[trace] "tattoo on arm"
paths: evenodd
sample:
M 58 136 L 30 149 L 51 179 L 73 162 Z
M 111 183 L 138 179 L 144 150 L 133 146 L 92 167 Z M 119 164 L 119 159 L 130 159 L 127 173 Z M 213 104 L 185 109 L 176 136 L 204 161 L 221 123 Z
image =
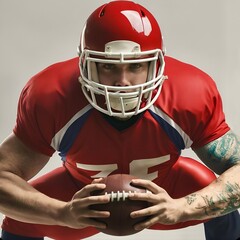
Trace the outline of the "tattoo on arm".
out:
M 185 197 L 188 204 L 189 205 L 190 205 L 196 201 L 198 197 L 202 198 L 203 199 L 205 204 L 201 207 L 197 207 L 197 209 L 203 209 L 205 213 L 205 215 L 210 217 L 223 215 L 235 210 L 239 208 L 240 206 L 240 185 L 237 183 L 232 184 L 234 183 L 227 182 L 223 191 L 214 197 L 209 195 L 203 196 L 198 195 L 194 193 L 189 195 Z
M 229 168 L 240 162 L 240 138 L 231 131 L 230 131 L 221 137 L 209 143 L 203 147 L 195 150 L 196 153 L 202 161 L 214 171 L 219 174 L 220 174 Z
M 217 178 L 215 182 L 216 186 L 222 186 L 218 190 L 211 192 L 207 192 L 205 195 L 200 193 L 196 193 L 189 195 L 185 197 L 188 205 L 197 204 L 196 209 L 202 209 L 207 217 L 215 217 L 219 216 L 224 215 L 240 208 L 240 183 L 238 175 L 239 174 L 240 156 L 240 138 L 231 131 L 217 139 L 209 143 L 200 149 L 196 149 L 196 153 L 203 162 L 218 174 L 224 173 L 227 169 L 231 168 L 231 174 L 228 174 L 227 177 L 221 177 Z M 198 205 L 200 201 L 198 201 L 201 199 L 204 201 L 202 205 Z
M 207 216 L 213 216 L 217 215 L 217 216 L 226 214 L 240 207 L 240 187 L 238 183 L 233 184 L 228 182 L 225 187 L 225 188 L 224 192 L 223 192 L 217 196 L 218 199 L 216 204 L 212 197 L 206 196 L 202 196 L 205 202 L 206 206 L 203 207 Z
M 194 194 L 191 194 L 187 196 L 186 197 L 187 202 L 190 206 L 197 198 L 197 194 L 193 193 Z
M 232 131 L 229 132 L 220 138 L 208 144 L 208 149 L 209 147 L 208 153 L 209 151 L 209 157 L 211 157 L 217 160 L 227 159 L 229 165 L 233 166 L 234 165 L 240 160 L 240 150 L 239 145 L 240 147 L 240 141 L 239 137 L 234 134 Z

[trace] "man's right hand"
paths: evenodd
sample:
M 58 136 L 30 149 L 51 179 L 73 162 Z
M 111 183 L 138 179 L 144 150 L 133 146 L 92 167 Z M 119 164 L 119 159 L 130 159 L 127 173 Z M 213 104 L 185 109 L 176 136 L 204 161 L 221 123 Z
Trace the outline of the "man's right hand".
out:
M 77 192 L 76 192 L 71 201 L 68 202 L 64 208 L 60 218 L 61 218 L 64 224 L 65 225 L 72 228 L 79 229 L 91 226 L 98 228 L 106 228 L 105 224 L 94 220 L 94 218 L 106 218 L 110 216 L 110 213 L 107 211 L 99 211 L 90 209 L 90 205 L 97 204 L 101 204 L 108 203 L 110 199 L 108 195 L 96 196 L 91 196 L 91 191 L 102 190 L 107 186 L 105 184 L 99 183 L 100 179 L 95 179 L 91 184 L 87 185 Z

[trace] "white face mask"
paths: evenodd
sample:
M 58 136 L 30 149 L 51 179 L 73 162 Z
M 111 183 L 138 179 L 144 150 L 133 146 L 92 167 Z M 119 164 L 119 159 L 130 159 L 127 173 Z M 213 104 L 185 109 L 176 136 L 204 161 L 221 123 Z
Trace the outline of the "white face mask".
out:
M 157 49 L 141 52 L 140 46 L 137 43 L 129 41 L 114 41 L 105 45 L 105 52 L 100 52 L 83 49 L 80 50 L 80 59 L 79 63 L 80 69 L 80 76 L 79 80 L 82 86 L 83 93 L 92 106 L 98 110 L 110 116 L 114 116 L 120 118 L 128 118 L 144 111 L 150 107 L 156 100 L 160 93 L 163 82 L 166 78 L 163 74 L 165 64 L 163 54 L 161 50 Z M 132 86 L 109 86 L 99 83 L 98 79 L 98 75 L 96 67 L 96 63 L 107 63 L 120 64 L 139 63 L 142 62 L 149 62 L 149 65 L 147 81 L 144 83 Z

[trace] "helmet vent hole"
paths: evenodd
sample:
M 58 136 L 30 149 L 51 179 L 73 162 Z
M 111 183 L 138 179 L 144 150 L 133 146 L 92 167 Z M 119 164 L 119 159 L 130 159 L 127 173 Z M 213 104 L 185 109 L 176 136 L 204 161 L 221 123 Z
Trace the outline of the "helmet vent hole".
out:
M 145 14 L 143 10 L 141 10 L 142 17 L 145 17 Z
M 104 9 L 103 9 L 100 14 L 100 17 L 103 17 L 105 13 Z

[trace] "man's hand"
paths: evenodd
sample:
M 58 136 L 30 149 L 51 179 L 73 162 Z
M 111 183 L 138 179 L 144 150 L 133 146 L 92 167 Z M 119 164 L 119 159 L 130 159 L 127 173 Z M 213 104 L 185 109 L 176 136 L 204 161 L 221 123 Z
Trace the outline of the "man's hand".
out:
M 90 194 L 92 191 L 105 189 L 106 185 L 101 183 L 98 183 L 100 179 L 98 179 L 93 181 L 93 183 L 85 186 L 73 196 L 72 200 L 67 203 L 63 211 L 62 215 L 63 221 L 67 226 L 72 228 L 79 229 L 91 226 L 98 228 L 106 228 L 105 224 L 96 221 L 92 218 L 106 218 L 110 216 L 110 213 L 106 211 L 99 211 L 90 209 L 89 205 L 96 204 L 103 204 L 109 202 L 109 196 L 105 195 L 99 196 L 91 196 Z
M 136 225 L 135 228 L 137 230 L 141 230 L 145 228 L 148 228 L 157 223 L 168 225 L 177 223 L 181 221 L 181 217 L 183 212 L 178 199 L 172 199 L 165 190 L 149 180 L 136 179 L 132 180 L 133 185 L 141 186 L 149 190 L 148 192 L 144 193 L 132 193 L 128 195 L 131 200 L 139 200 L 148 201 L 150 206 L 147 208 L 137 211 L 131 213 L 131 217 L 134 218 L 149 216 L 148 220 L 147 220 Z

